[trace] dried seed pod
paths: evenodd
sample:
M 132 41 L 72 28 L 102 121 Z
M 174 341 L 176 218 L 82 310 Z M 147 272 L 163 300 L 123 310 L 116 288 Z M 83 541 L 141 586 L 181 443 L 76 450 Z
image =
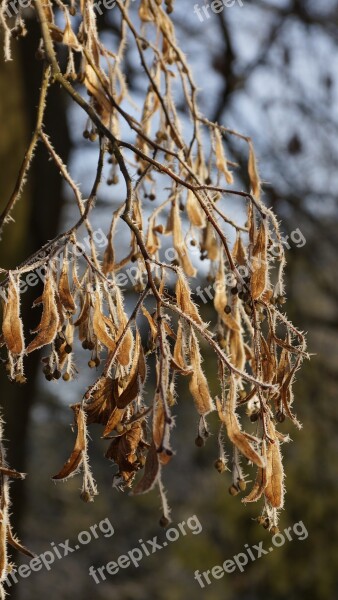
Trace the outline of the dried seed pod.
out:
M 214 464 L 215 469 L 221 474 L 226 471 L 226 466 L 224 460 L 219 458 L 219 459 L 216 460 Z
M 239 490 L 237 486 L 233 484 L 229 487 L 229 494 L 233 496 L 235 496 L 239 494 Z

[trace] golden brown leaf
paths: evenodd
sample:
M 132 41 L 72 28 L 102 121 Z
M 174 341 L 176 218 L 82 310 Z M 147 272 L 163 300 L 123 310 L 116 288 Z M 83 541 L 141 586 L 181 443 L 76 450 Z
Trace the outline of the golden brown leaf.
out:
M 217 128 L 214 130 L 215 142 L 216 166 L 219 171 L 223 173 L 228 184 L 233 184 L 233 178 L 232 174 L 229 170 L 223 147 L 222 137 L 220 132 Z
M 76 419 L 77 425 L 77 436 L 74 447 L 70 457 L 64 465 L 59 473 L 53 476 L 53 479 L 56 480 L 66 479 L 71 476 L 78 472 L 79 468 L 83 461 L 84 456 L 86 449 L 86 419 L 84 411 L 80 407 L 77 411 Z
M 107 331 L 106 325 L 107 319 L 102 313 L 102 309 L 100 293 L 96 290 L 95 298 L 95 302 L 93 314 L 93 330 L 96 336 L 101 343 L 110 351 L 114 351 L 116 347 L 116 343 L 110 336 Z M 115 327 L 112 323 L 111 328 Z
M 262 220 L 257 236 L 256 242 L 252 254 L 252 266 L 251 291 L 253 299 L 258 299 L 266 290 L 268 282 L 268 269 L 267 246 L 267 228 L 264 220 Z
M 66 311 L 73 314 L 76 310 L 75 302 L 70 289 L 69 278 L 69 262 L 65 259 L 63 263 L 61 272 L 60 277 L 58 289 L 59 297 L 62 305 Z
M 251 142 L 249 144 L 249 153 L 248 170 L 250 181 L 253 196 L 255 196 L 259 201 L 261 193 L 261 182 L 258 170 L 257 163 L 253 146 Z
M 267 441 L 267 459 L 266 474 L 267 484 L 264 493 L 267 500 L 273 508 L 282 508 L 284 503 L 284 473 L 280 448 L 280 443 L 275 433 L 274 425 L 270 421 L 269 426 L 269 434 L 274 443 Z
M 251 442 L 255 440 L 255 438 L 241 431 L 240 425 L 235 411 L 236 405 L 236 388 L 233 379 L 231 378 L 230 389 L 227 401 L 223 410 L 221 402 L 216 398 L 216 404 L 220 420 L 225 424 L 228 436 L 230 440 L 246 458 L 255 464 L 259 467 L 264 468 L 266 463 L 263 456 L 256 451 Z
M 183 275 L 179 272 L 177 275 L 176 290 L 176 295 L 177 303 L 182 312 L 187 315 L 197 323 L 201 325 L 203 323 L 199 314 L 196 306 L 191 299 L 191 295 L 189 287 Z
M 38 325 L 36 337 L 31 341 L 26 350 L 29 353 L 46 345 L 53 342 L 59 327 L 59 314 L 55 297 L 55 289 L 51 275 L 47 275 L 42 296 L 43 310 L 40 324 Z
M 186 208 L 188 217 L 192 225 L 199 228 L 203 228 L 205 226 L 206 216 L 197 199 L 192 190 L 188 190 L 187 195 Z
M 17 355 L 21 354 L 24 350 L 24 345 L 23 328 L 20 313 L 20 296 L 17 284 L 16 284 L 12 275 L 10 273 L 9 280 L 7 301 L 4 306 L 4 314 L 2 328 L 3 337 L 8 349 L 12 354 Z
M 139 421 L 132 423 L 131 428 L 121 435 L 113 439 L 106 453 L 107 458 L 114 461 L 119 466 L 119 471 L 118 475 L 126 486 L 130 486 L 138 469 L 139 471 L 140 465 L 138 459 L 138 454 L 139 450 L 142 445 L 142 424 Z
M 158 454 L 154 443 L 152 443 L 148 451 L 145 464 L 145 468 L 143 477 L 141 479 L 132 490 L 133 495 L 142 494 L 147 492 L 154 488 L 159 476 L 160 470 L 160 466 Z
M 259 500 L 263 494 L 267 484 L 266 468 L 258 467 L 257 472 L 256 478 L 253 486 L 251 490 L 242 500 L 243 503 L 255 502 Z M 266 461 L 266 445 L 263 441 L 262 448 L 262 455 Z
M 205 415 L 214 409 L 207 381 L 201 366 L 201 357 L 197 339 L 193 331 L 191 329 L 191 338 L 190 361 L 193 372 L 189 385 L 189 389 L 194 399 L 196 408 L 200 415 Z
M 117 390 L 114 384 L 115 380 L 107 376 L 102 376 L 97 382 L 92 392 L 91 390 L 89 399 L 86 399 L 83 407 L 87 417 L 86 422 L 88 424 L 95 423 L 106 424 L 112 412 L 116 406 L 116 400 Z M 80 408 L 81 404 L 77 404 L 72 407 L 74 411 Z
M 240 234 L 238 232 L 237 235 L 235 243 L 233 248 L 232 253 L 233 258 L 237 264 L 242 266 L 246 265 L 247 260 L 246 253 L 242 239 Z

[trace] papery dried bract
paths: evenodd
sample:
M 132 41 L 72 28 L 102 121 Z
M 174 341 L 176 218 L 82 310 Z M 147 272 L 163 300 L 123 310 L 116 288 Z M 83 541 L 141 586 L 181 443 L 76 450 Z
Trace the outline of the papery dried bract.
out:
M 282 459 L 280 449 L 280 443 L 275 433 L 275 429 L 273 423 L 269 422 L 269 434 L 272 441 L 267 441 L 266 481 L 267 481 L 264 493 L 267 500 L 273 508 L 282 508 L 284 504 L 284 471 L 282 463 Z
M 236 412 L 236 385 L 231 377 L 229 395 L 224 407 L 223 409 L 222 404 L 217 398 L 216 400 L 216 404 L 220 420 L 225 423 L 228 436 L 231 441 L 245 457 L 259 467 L 264 468 L 266 463 L 263 456 L 257 452 L 252 443 L 258 442 L 257 439 L 241 431 L 241 430 Z
M 10 279 L 8 287 L 7 300 L 4 305 L 4 312 L 2 330 L 4 340 L 9 351 L 14 355 L 19 355 L 23 353 L 24 349 L 23 327 L 20 312 L 20 295 L 17 283 L 15 281 L 12 275 L 10 273 Z
M 54 480 L 66 479 L 71 476 L 77 473 L 83 461 L 86 450 L 86 419 L 85 414 L 82 408 L 78 408 L 76 417 L 77 431 L 77 436 L 74 447 L 70 457 L 64 465 L 59 473 L 53 476 Z
M 30 343 L 27 348 L 26 352 L 29 353 L 42 347 L 52 342 L 53 342 L 58 330 L 59 324 L 59 313 L 56 302 L 55 293 L 55 289 L 52 276 L 49 273 L 46 278 L 42 297 L 43 309 L 41 320 L 37 328 L 37 335 Z
M 193 372 L 189 385 L 189 389 L 194 399 L 196 408 L 200 415 L 205 415 L 212 411 L 214 407 L 211 397 L 207 381 L 201 366 L 201 358 L 200 351 L 197 339 L 193 331 L 191 331 L 190 361 Z
M 203 323 L 199 314 L 196 306 L 193 302 L 191 298 L 191 293 L 187 282 L 182 273 L 178 273 L 177 277 L 176 288 L 176 294 L 177 304 L 184 314 L 189 316 L 192 320 L 199 324 Z
M 253 195 L 258 199 L 260 199 L 261 191 L 261 182 L 258 170 L 256 158 L 252 142 L 249 142 L 249 153 L 248 170 L 252 191 Z
M 136 495 L 145 493 L 153 489 L 158 479 L 160 471 L 160 465 L 157 451 L 154 442 L 150 447 L 148 451 L 146 460 L 145 465 L 144 475 L 140 480 L 135 486 L 132 491 L 133 494 Z
M 267 245 L 267 227 L 265 222 L 263 219 L 258 232 L 257 237 L 252 254 L 252 267 L 251 288 L 251 292 L 253 299 L 259 298 L 264 292 L 268 284 L 268 268 Z

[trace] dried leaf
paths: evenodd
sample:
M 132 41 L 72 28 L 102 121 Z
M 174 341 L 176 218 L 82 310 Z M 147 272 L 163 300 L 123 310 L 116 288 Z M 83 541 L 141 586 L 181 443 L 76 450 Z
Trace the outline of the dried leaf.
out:
M 246 458 L 255 464 L 259 467 L 264 468 L 266 463 L 263 456 L 257 452 L 249 440 L 255 440 L 254 436 L 249 436 L 241 431 L 240 425 L 235 411 L 236 405 L 236 387 L 233 378 L 231 378 L 230 389 L 227 401 L 223 410 L 221 402 L 216 398 L 216 404 L 220 420 L 225 424 L 228 436 L 230 440 Z
M 88 399 L 85 399 L 83 407 L 87 417 L 86 420 L 87 424 L 95 423 L 106 424 L 112 412 L 116 406 L 116 401 L 115 397 L 117 393 L 114 387 L 114 380 L 110 377 L 106 376 L 102 376 L 97 382 Z M 81 407 L 80 403 L 72 406 L 73 410 L 77 411 Z
M 209 220 L 203 232 L 203 248 L 207 254 L 208 259 L 214 261 L 218 260 L 219 254 L 219 246 L 216 237 L 214 228 L 211 222 Z
M 252 254 L 252 266 L 251 291 L 253 299 L 258 299 L 266 290 L 268 283 L 268 269 L 267 246 L 268 237 L 267 234 L 267 228 L 264 220 L 262 220 L 257 236 L 256 242 Z
M 142 494 L 147 492 L 154 488 L 155 484 L 157 483 L 160 472 L 160 466 L 158 454 L 154 443 L 152 443 L 148 451 L 145 464 L 145 469 L 143 477 L 141 479 L 132 490 L 132 495 Z
M 59 282 L 58 291 L 59 297 L 62 305 L 67 312 L 73 314 L 76 310 L 75 302 L 70 289 L 69 278 L 68 271 L 69 273 L 69 263 L 66 258 L 63 263 Z
M 196 408 L 200 415 L 205 415 L 214 409 L 214 408 L 206 378 L 201 367 L 201 358 L 200 351 L 197 339 L 193 331 L 191 329 L 191 337 L 190 360 L 191 366 L 193 370 L 193 374 L 189 384 L 189 389 L 194 399 Z
M 199 314 L 196 306 L 191 299 L 191 293 L 187 282 L 182 273 L 178 272 L 177 276 L 176 289 L 176 295 L 177 303 L 182 312 L 187 315 L 197 323 L 201 325 L 203 323 Z
M 37 329 L 38 332 L 36 337 L 31 341 L 27 348 L 26 352 L 29 353 L 46 345 L 53 342 L 58 330 L 59 324 L 59 314 L 55 297 L 55 289 L 51 275 L 49 274 L 46 278 L 43 294 L 42 295 L 43 311 L 40 323 Z
M 20 313 L 20 294 L 16 283 L 12 275 L 10 273 L 9 280 L 7 300 L 4 306 L 4 314 L 2 327 L 3 339 L 7 346 L 9 352 L 15 355 L 23 354 L 24 348 L 23 328 Z
M 77 425 L 77 436 L 74 447 L 70 457 L 64 465 L 59 473 L 53 476 L 53 479 L 56 480 L 66 479 L 71 476 L 77 473 L 83 461 L 86 448 L 86 419 L 84 411 L 80 408 L 77 411 L 76 419 Z
M 235 243 L 232 252 L 232 256 L 237 265 L 243 266 L 246 265 L 247 260 L 246 253 L 242 239 L 240 233 L 237 233 L 237 235 Z
M 174 348 L 173 357 L 173 367 L 177 370 L 183 375 L 187 375 L 191 374 L 192 370 L 186 363 L 184 346 L 183 331 L 181 320 L 179 320 L 176 340 Z
M 188 217 L 192 225 L 196 227 L 201 228 L 205 227 L 206 216 L 197 199 L 195 195 L 192 190 L 188 190 L 187 194 L 186 207 Z
M 103 437 L 105 437 L 109 436 L 112 430 L 116 429 L 117 425 L 121 424 L 123 418 L 125 414 L 125 409 L 120 409 L 116 407 L 112 411 L 108 420 L 105 428 L 103 432 Z
M 62 43 L 75 50 L 80 50 L 81 48 L 78 40 L 77 37 L 72 29 L 70 21 L 66 11 L 65 13 L 66 17 L 66 26 L 63 33 Z
M 259 201 L 261 194 L 261 182 L 258 170 L 257 163 L 253 146 L 254 145 L 249 141 L 249 153 L 248 170 L 250 181 L 253 196 L 255 196 Z
M 224 174 L 227 184 L 233 184 L 233 178 L 232 174 L 229 170 L 223 147 L 223 143 L 222 138 L 220 131 L 216 128 L 214 131 L 215 143 L 216 165 L 217 169 Z
M 95 301 L 93 315 L 93 329 L 94 333 L 100 342 L 110 351 L 114 351 L 116 347 L 116 343 L 110 336 L 107 331 L 107 327 L 106 326 L 108 318 L 103 315 L 102 311 L 101 298 L 100 293 L 96 290 L 95 297 Z M 112 323 L 110 328 L 114 328 L 114 324 Z
M 256 479 L 252 488 L 248 495 L 243 498 L 242 501 L 244 503 L 255 502 L 259 500 L 263 494 L 267 484 L 267 478 L 266 474 L 268 469 L 258 467 L 257 472 Z M 266 461 L 266 445 L 265 440 L 262 444 L 262 456 Z
M 133 423 L 132 424 L 130 430 L 128 430 L 122 435 L 113 439 L 106 453 L 107 458 L 114 461 L 119 466 L 119 471 L 118 475 L 126 486 L 130 486 L 136 473 L 140 469 L 140 464 L 138 458 L 138 454 L 139 450 L 142 446 L 142 424 L 138 421 Z
M 280 443 L 275 433 L 274 425 L 270 421 L 269 426 L 269 435 L 274 442 L 267 441 L 267 453 L 266 474 L 267 484 L 264 493 L 267 500 L 273 508 L 282 508 L 284 504 L 284 473 L 280 448 Z
M 145 307 L 146 306 L 142 306 L 142 312 L 143 314 L 146 318 L 149 324 L 152 336 L 154 342 L 158 334 L 158 332 L 156 324 L 153 318 Z

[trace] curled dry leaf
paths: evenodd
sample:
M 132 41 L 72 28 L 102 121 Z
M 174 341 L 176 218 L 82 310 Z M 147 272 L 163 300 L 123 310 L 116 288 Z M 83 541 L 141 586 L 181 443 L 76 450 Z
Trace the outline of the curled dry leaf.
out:
M 205 227 L 206 217 L 205 213 L 201 207 L 195 195 L 192 190 L 188 190 L 187 194 L 186 207 L 187 213 L 191 224 L 198 228 L 202 228 Z
M 20 295 L 17 283 L 15 282 L 14 277 L 10 273 L 9 280 L 7 300 L 4 305 L 4 314 L 2 328 L 3 338 L 9 351 L 14 355 L 19 355 L 23 353 L 24 349 L 23 327 L 20 314 Z
M 116 398 L 115 400 L 116 391 L 114 387 L 114 380 L 108 376 L 102 376 L 96 383 L 89 394 L 89 398 L 86 398 L 87 394 L 85 396 L 83 404 L 83 409 L 86 414 L 86 420 L 87 424 L 95 423 L 106 424 L 112 412 L 116 406 Z M 80 408 L 81 404 L 77 404 L 72 407 L 76 413 Z
M 155 341 L 157 337 L 158 333 L 157 327 L 154 319 L 150 314 L 148 310 L 147 310 L 145 306 L 142 306 L 142 312 L 149 324 L 150 328 L 151 334 L 153 341 Z
M 242 500 L 243 503 L 247 503 L 254 502 L 258 501 L 262 496 L 264 492 L 267 485 L 267 468 L 258 467 L 255 481 L 253 486 L 251 490 Z M 266 461 L 266 443 L 264 440 L 262 443 L 262 455 L 264 460 Z
M 116 347 L 116 343 L 110 336 L 107 330 L 107 324 L 111 330 L 115 328 L 114 324 L 103 314 L 102 309 L 101 298 L 100 293 L 97 291 L 95 295 L 95 301 L 93 313 L 93 330 L 99 341 L 110 351 L 114 351 Z
M 284 504 L 284 472 L 280 448 L 280 442 L 276 435 L 275 428 L 272 422 L 270 421 L 268 430 L 271 441 L 267 440 L 266 465 L 266 486 L 264 492 L 266 499 L 273 508 L 282 508 Z
M 212 411 L 214 408 L 207 381 L 202 369 L 201 364 L 202 360 L 198 343 L 196 336 L 191 328 L 191 338 L 190 361 L 193 372 L 189 385 L 189 389 L 194 399 L 196 408 L 200 416 L 201 415 L 205 415 Z
M 215 143 L 216 165 L 217 169 L 224 174 L 227 183 L 232 185 L 233 181 L 233 176 L 228 167 L 227 160 L 225 156 L 223 145 L 222 137 L 220 131 L 217 129 L 214 130 Z
M 206 254 L 209 260 L 216 261 L 219 256 L 220 250 L 216 235 L 212 224 L 208 221 L 206 226 L 203 231 L 203 238 L 202 247 Z
M 53 476 L 53 479 L 56 480 L 66 479 L 72 476 L 77 473 L 83 461 L 86 450 L 86 418 L 83 409 L 79 407 L 76 411 L 77 436 L 74 447 L 70 457 L 64 465 L 59 473 Z
M 140 480 L 135 486 L 132 491 L 133 495 L 143 494 L 153 489 L 157 482 L 160 474 L 160 466 L 158 453 L 154 443 L 152 443 L 148 451 L 146 460 L 145 464 L 145 468 L 143 476 Z
M 237 232 L 236 239 L 232 252 L 232 256 L 236 264 L 242 266 L 246 265 L 247 261 L 247 257 L 245 248 L 243 243 L 242 238 L 239 232 Z
M 107 458 L 114 461 L 119 468 L 119 471 L 117 475 L 127 487 L 130 487 L 137 471 L 142 467 L 139 461 L 143 447 L 143 432 L 141 423 L 138 421 L 132 424 L 129 430 L 126 431 L 121 435 L 113 439 L 106 453 Z
M 249 146 L 249 153 L 248 170 L 250 181 L 252 192 L 255 197 L 259 200 L 261 193 L 261 182 L 258 170 L 256 158 L 253 145 L 250 141 Z
M 230 388 L 227 400 L 223 410 L 222 403 L 216 398 L 216 404 L 219 416 L 222 422 L 225 424 L 228 436 L 231 441 L 245 457 L 259 467 L 263 468 L 267 465 L 263 456 L 253 447 L 252 442 L 253 441 L 258 443 L 258 440 L 242 431 L 235 411 L 236 407 L 236 386 L 232 377 L 230 383 Z
M 191 298 L 191 293 L 187 282 L 182 273 L 178 271 L 176 286 L 176 295 L 177 303 L 182 312 L 187 315 L 197 323 L 201 325 L 203 323 L 196 306 L 193 302 Z
M 251 292 L 253 299 L 258 299 L 266 290 L 268 283 L 268 265 L 267 250 L 268 234 L 265 220 L 262 220 L 260 227 L 258 231 L 257 237 L 252 254 L 252 267 L 251 288 Z
M 173 368 L 178 371 L 182 375 L 189 375 L 192 371 L 191 367 L 186 364 L 185 353 L 186 355 L 185 348 L 183 332 L 183 328 L 181 320 L 179 320 L 177 332 L 177 336 L 174 348 L 172 360 Z
M 70 289 L 69 278 L 69 263 L 66 258 L 63 262 L 58 288 L 58 292 L 61 303 L 63 307 L 67 312 L 72 314 L 76 312 L 76 308 L 73 296 Z
M 37 328 L 37 335 L 30 343 L 27 348 L 26 352 L 29 353 L 42 347 L 52 342 L 53 342 L 58 330 L 59 324 L 59 313 L 56 302 L 55 295 L 55 290 L 52 276 L 48 274 L 45 281 L 44 290 L 42 296 L 43 310 L 40 323 Z
M 165 405 L 161 394 L 157 392 L 154 399 L 153 418 L 153 439 L 157 452 L 160 464 L 164 465 L 169 463 L 172 458 L 173 454 L 170 447 L 169 436 L 171 426 L 167 423 Z

